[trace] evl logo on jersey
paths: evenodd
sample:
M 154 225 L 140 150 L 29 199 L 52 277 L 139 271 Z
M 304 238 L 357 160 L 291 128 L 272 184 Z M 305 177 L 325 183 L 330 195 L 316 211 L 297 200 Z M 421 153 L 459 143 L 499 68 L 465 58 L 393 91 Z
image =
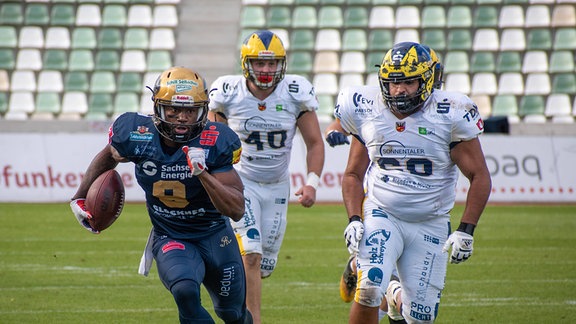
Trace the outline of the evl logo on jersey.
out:
M 353 96 L 353 102 L 354 106 L 358 108 L 360 104 L 365 105 L 367 104 L 372 105 L 374 104 L 374 100 L 370 100 L 363 97 L 362 94 L 356 92 Z M 372 111 L 371 109 L 363 109 L 361 110 L 356 110 L 356 112 L 362 112 L 360 113 L 366 112 L 368 113 Z

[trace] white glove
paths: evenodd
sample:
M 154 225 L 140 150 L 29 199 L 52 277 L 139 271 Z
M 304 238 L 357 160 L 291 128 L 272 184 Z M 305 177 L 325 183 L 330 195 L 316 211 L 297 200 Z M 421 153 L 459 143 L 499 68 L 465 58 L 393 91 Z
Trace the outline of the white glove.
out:
M 186 155 L 188 164 L 194 176 L 197 176 L 203 172 L 206 168 L 205 157 L 205 153 L 202 148 L 183 146 L 182 149 Z
M 362 238 L 364 231 L 364 226 L 362 222 L 358 220 L 354 220 L 349 223 L 344 232 L 344 236 L 346 243 L 347 248 L 350 254 L 358 253 L 358 249 L 359 243 Z
M 83 227 L 89 231 L 95 234 L 97 234 L 100 232 L 92 228 L 88 222 L 88 218 L 89 219 L 93 218 L 89 211 L 87 211 L 85 204 L 85 198 L 81 198 L 70 201 L 70 204 L 72 211 L 80 224 Z
M 443 247 L 443 252 L 448 252 L 448 251 L 452 245 L 451 261 L 449 262 L 457 264 L 466 260 L 472 255 L 473 249 L 473 236 L 467 233 L 457 230 L 450 235 L 445 243 Z

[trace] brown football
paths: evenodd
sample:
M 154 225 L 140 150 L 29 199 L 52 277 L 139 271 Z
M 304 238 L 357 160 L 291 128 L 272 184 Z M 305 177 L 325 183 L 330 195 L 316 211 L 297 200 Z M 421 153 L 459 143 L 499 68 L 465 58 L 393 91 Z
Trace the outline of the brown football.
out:
M 115 222 L 120 215 L 125 201 L 125 192 L 122 180 L 118 172 L 113 169 L 102 173 L 92 184 L 88 192 L 85 203 L 87 209 L 93 217 L 88 221 L 91 227 L 99 231 L 103 231 Z

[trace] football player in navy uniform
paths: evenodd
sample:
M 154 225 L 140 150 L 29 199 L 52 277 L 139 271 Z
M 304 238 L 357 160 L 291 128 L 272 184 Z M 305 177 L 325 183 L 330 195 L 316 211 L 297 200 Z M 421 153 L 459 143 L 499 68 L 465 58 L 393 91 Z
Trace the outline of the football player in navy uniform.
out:
M 200 284 L 204 285 L 213 301 L 215 313 L 226 323 L 252 323 L 252 317 L 246 307 L 246 287 L 244 270 L 240 253 L 229 219 L 237 221 L 244 215 L 243 183 L 232 165 L 240 160 L 241 146 L 238 136 L 226 124 L 207 122 L 208 105 L 209 101 L 205 81 L 196 71 L 182 67 L 172 67 L 161 74 L 156 81 L 153 91 L 154 114 L 150 116 L 134 113 L 124 113 L 116 119 L 110 129 L 109 142 L 93 159 L 71 203 L 72 210 L 82 226 L 95 233 L 86 220 L 91 216 L 84 203 L 90 185 L 102 173 L 116 167 L 119 162 L 134 162 L 137 181 L 145 193 L 147 209 L 153 226 L 140 267 L 140 273 L 147 275 L 153 260 L 156 260 L 158 273 L 163 284 L 172 294 L 178 307 L 180 323 L 215 323 L 201 303 L 200 296 Z
M 289 165 L 294 137 L 299 130 L 306 147 L 305 157 L 307 168 L 307 180 L 296 193 L 302 206 L 310 207 L 316 202 L 316 191 L 324 162 L 324 146 L 316 111 L 319 105 L 312 84 L 302 76 L 286 74 L 286 51 L 279 36 L 267 30 L 259 30 L 249 35 L 241 46 L 241 60 L 243 75 L 226 75 L 215 80 L 210 89 L 210 119 L 226 123 L 238 134 L 242 143 L 242 154 L 240 162 L 235 166 L 245 186 L 246 212 L 242 220 L 232 223 L 241 247 L 247 278 L 247 304 L 254 318 L 254 323 L 260 323 L 261 279 L 270 276 L 278 264 L 278 256 L 287 224 L 287 213 L 290 191 Z
M 388 318 L 399 323 L 432 323 L 436 320 L 445 280 L 448 260 L 454 263 L 465 262 L 473 253 L 473 233 L 487 202 L 491 189 L 491 180 L 479 139 L 483 131 L 483 122 L 474 101 L 462 94 L 435 89 L 435 62 L 426 48 L 418 43 L 404 42 L 395 45 L 385 55 L 378 75 L 380 86 L 356 86 L 340 90 L 335 112 L 345 133 L 353 135 L 347 165 L 342 182 L 343 199 L 348 214 L 349 224 L 344 231 L 346 244 L 351 254 L 357 253 L 356 262 L 358 279 L 349 319 L 350 323 L 378 323 L 378 307 L 384 297 L 388 301 Z M 470 184 L 464 210 L 458 228 L 451 233 L 450 214 L 455 202 L 459 171 L 469 180 Z M 390 279 L 396 268 L 399 278 Z

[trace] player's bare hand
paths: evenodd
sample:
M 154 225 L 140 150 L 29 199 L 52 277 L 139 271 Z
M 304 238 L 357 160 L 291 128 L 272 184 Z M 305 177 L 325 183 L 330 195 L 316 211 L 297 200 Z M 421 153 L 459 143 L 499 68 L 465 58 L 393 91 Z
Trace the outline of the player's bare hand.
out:
M 308 185 L 305 185 L 299 189 L 294 195 L 299 196 L 298 200 L 302 206 L 308 208 L 313 206 L 315 202 L 316 198 L 316 191 L 313 187 Z

